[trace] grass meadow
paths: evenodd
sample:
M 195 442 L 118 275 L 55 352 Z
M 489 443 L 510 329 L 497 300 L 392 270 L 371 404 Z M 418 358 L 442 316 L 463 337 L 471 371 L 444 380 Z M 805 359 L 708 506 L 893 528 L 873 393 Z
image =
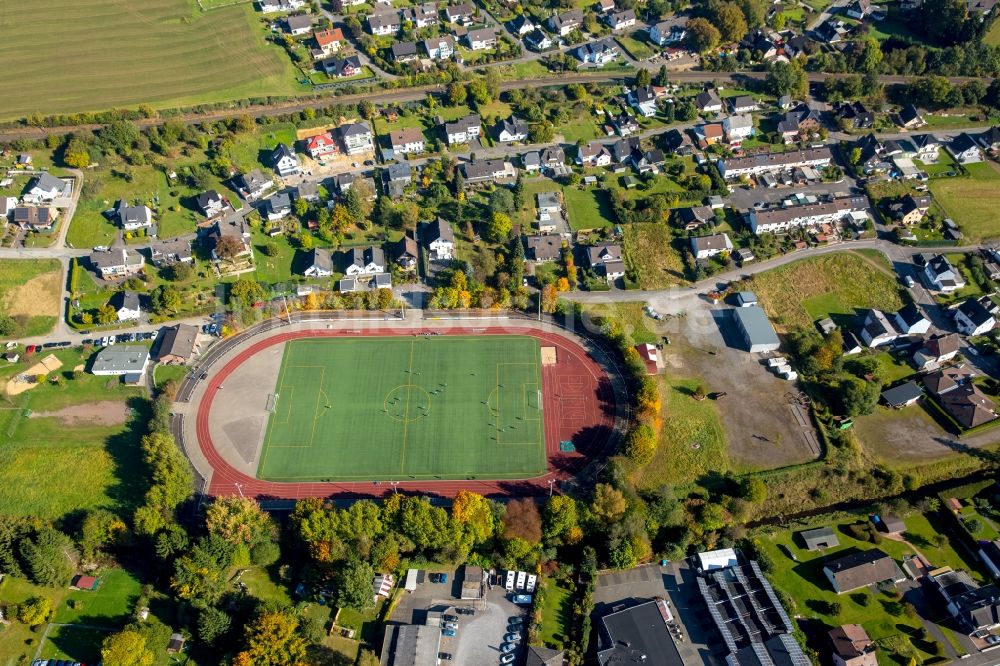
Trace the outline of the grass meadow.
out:
M 937 203 L 947 215 L 956 221 L 966 237 L 966 241 L 973 243 L 1000 237 L 1000 223 L 996 219 L 997 194 L 1000 189 L 1000 174 L 993 164 L 986 162 L 966 165 L 970 176 L 931 180 L 929 184 L 930 189 Z
M 35 0 L 31 2 L 5 3 L 3 18 L 6 26 L 15 26 L 0 44 L 0 62 L 4 63 L 5 87 L 18 93 L 0 95 L 0 120 L 14 120 L 34 113 L 53 114 L 103 110 L 146 103 L 165 108 L 296 92 L 295 74 L 291 62 L 278 47 L 266 43 L 264 27 L 250 5 L 233 6 L 204 13 L 197 9 L 194 0 Z
M 44 334 L 53 329 L 59 315 L 61 288 L 61 273 L 59 261 L 55 259 L 28 259 L 24 260 L 0 260 L 0 311 L 14 318 L 17 326 L 12 337 L 24 337 Z
M 571 229 L 575 231 L 603 228 L 609 227 L 613 225 L 614 214 L 608 194 L 605 190 L 590 188 L 583 189 L 568 186 L 563 189 L 565 207 Z
M 894 278 L 876 267 L 875 260 L 853 253 L 844 252 L 801 260 L 755 275 L 749 282 L 748 288 L 754 291 L 779 332 L 797 328 L 810 327 L 815 320 L 828 316 L 839 317 L 852 317 L 861 310 L 875 307 L 893 313 L 903 306 L 899 287 Z
M 673 236 L 668 226 L 655 223 L 635 223 L 624 226 L 624 249 L 629 267 L 635 272 L 640 289 L 662 289 L 677 285 L 686 284 L 683 261 L 673 246 Z

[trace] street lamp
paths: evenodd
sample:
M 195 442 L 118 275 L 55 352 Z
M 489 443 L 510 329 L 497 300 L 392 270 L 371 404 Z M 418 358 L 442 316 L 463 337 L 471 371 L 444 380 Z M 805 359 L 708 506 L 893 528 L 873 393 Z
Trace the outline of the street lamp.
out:
M 394 494 L 398 494 L 398 490 L 397 487 L 399 483 L 399 481 L 390 481 L 390 485 L 392 486 L 394 493 Z
M 238 482 L 234 482 L 234 484 L 239 493 L 241 497 L 245 498 L 244 492 L 243 491 L 242 484 Z
M 553 492 L 553 488 L 555 481 L 555 479 L 550 479 L 548 480 L 549 488 L 549 497 L 552 497 Z

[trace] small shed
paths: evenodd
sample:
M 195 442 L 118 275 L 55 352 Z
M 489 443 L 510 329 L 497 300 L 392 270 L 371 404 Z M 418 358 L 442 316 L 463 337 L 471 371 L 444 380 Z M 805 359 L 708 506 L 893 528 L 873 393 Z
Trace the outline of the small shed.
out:
M 80 590 L 93 591 L 99 587 L 100 581 L 95 577 L 84 575 L 78 575 L 73 578 L 71 585 L 73 587 Z
M 824 335 L 828 335 L 837 329 L 837 325 L 835 323 L 832 318 L 827 317 L 818 321 L 816 325 L 820 332 Z
M 404 587 L 405 590 L 411 592 L 417 589 L 419 570 L 411 568 L 412 569 L 408 569 Z
M 957 514 L 961 513 L 963 507 L 961 501 L 954 497 L 949 497 L 945 503 L 948 509 Z
M 736 294 L 736 302 L 739 307 L 750 307 L 758 304 L 757 298 L 754 292 L 750 291 L 741 291 Z
M 905 531 L 906 529 L 905 523 L 899 517 L 892 515 L 886 515 L 881 517 L 881 527 L 887 534 L 899 534 Z
M 919 386 L 916 382 L 911 380 L 905 383 L 882 392 L 882 398 L 889 407 L 898 409 L 915 403 L 922 396 L 922 392 Z
M 182 634 L 178 633 L 173 633 L 171 636 L 166 649 L 167 652 L 173 654 L 181 652 L 184 648 L 186 640 Z
M 798 534 L 808 551 L 813 551 L 836 547 L 839 545 L 839 541 L 835 533 L 831 527 L 824 527 L 803 531 Z

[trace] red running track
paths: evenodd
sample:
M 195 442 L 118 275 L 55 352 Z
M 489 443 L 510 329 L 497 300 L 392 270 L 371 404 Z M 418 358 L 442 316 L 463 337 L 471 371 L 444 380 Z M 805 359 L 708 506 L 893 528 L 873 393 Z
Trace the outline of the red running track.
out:
M 399 481 L 398 490 L 405 493 L 454 497 L 459 490 L 465 489 L 489 496 L 533 496 L 549 492 L 549 481 L 569 479 L 584 466 L 591 455 L 602 452 L 613 431 L 616 408 L 614 393 L 609 378 L 601 366 L 578 344 L 561 335 L 523 327 L 489 327 L 475 329 L 476 335 L 528 335 L 557 348 L 557 364 L 543 367 L 543 400 L 548 471 L 544 476 L 519 480 L 429 480 Z M 283 483 L 260 480 L 245 474 L 231 466 L 215 448 L 209 425 L 212 406 L 219 389 L 236 368 L 265 348 L 299 338 L 320 337 L 354 337 L 359 333 L 339 330 L 316 329 L 277 334 L 258 341 L 240 352 L 205 381 L 209 386 L 199 404 L 196 419 L 196 434 L 201 452 L 214 470 L 207 494 L 214 496 L 232 495 L 238 492 L 261 499 L 299 499 L 309 497 L 379 497 L 394 491 L 388 483 L 360 482 L 323 482 Z M 431 329 L 393 329 L 364 330 L 364 335 L 409 336 L 438 331 Z M 572 440 L 578 451 L 571 453 L 560 452 L 559 446 L 561 440 Z

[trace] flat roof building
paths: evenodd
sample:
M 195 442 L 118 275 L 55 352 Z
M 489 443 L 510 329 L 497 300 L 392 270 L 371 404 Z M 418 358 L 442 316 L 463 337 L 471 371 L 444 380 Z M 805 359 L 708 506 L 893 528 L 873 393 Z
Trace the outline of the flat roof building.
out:
M 149 348 L 139 345 L 127 345 L 123 346 L 111 346 L 105 347 L 98 352 L 92 364 L 91 373 L 98 376 L 143 375 L 147 368 L 149 361 Z
M 439 627 L 423 625 L 400 625 L 387 627 L 382 648 L 382 666 L 437 666 L 441 639 L 441 631 Z
M 667 625 L 673 619 L 666 602 L 662 600 L 654 600 L 606 615 L 601 620 L 600 646 L 598 650 L 598 662 L 602 666 L 632 663 L 642 663 L 648 666 L 683 666 L 683 661 Z
M 763 309 L 758 306 L 733 308 L 737 326 L 750 353 L 754 353 L 777 350 L 780 346 L 780 342 Z

